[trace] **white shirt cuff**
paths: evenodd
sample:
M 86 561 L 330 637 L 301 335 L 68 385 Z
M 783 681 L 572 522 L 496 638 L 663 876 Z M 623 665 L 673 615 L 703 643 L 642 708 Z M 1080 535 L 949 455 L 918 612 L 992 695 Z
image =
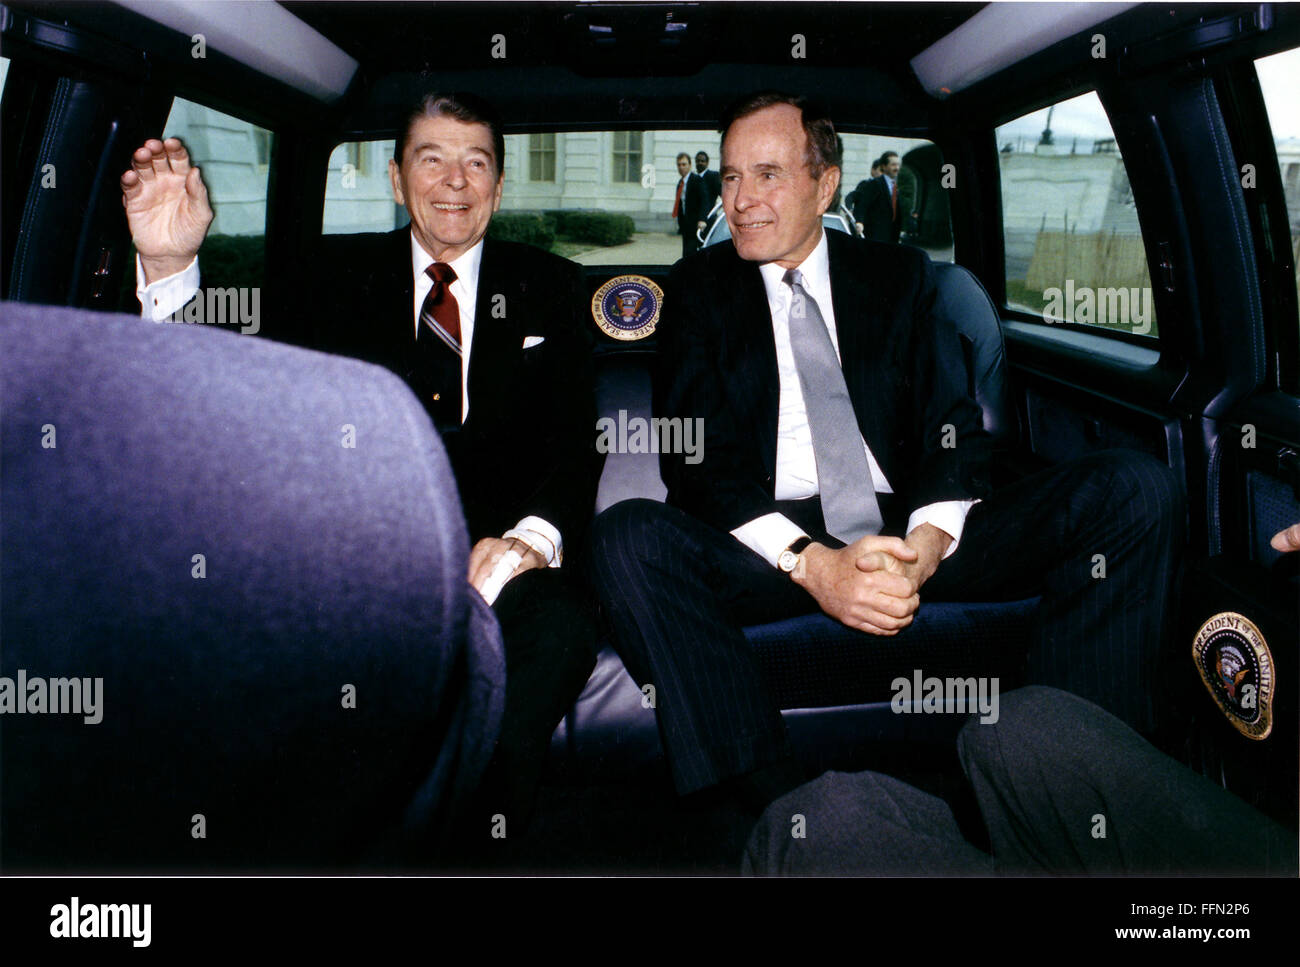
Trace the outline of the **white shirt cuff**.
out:
M 804 530 L 780 513 L 770 513 L 747 523 L 731 531 L 732 535 L 743 544 L 752 550 L 775 568 L 780 554 L 796 540 L 807 535 Z
M 197 255 L 184 270 L 147 285 L 140 256 L 137 254 L 136 268 L 137 282 L 136 295 L 142 307 L 142 318 L 158 322 L 165 321 L 194 297 L 199 288 L 200 278 Z
M 928 523 L 948 534 L 952 540 L 941 560 L 948 558 L 956 551 L 962 535 L 967 514 L 978 500 L 954 500 L 933 503 L 919 508 L 912 512 L 907 523 L 906 533 L 911 533 L 914 529 L 922 524 Z
M 545 519 L 535 516 L 526 516 L 515 527 L 503 535 L 503 539 L 518 539 L 541 555 L 546 561 L 548 567 L 559 567 L 562 561 L 563 551 L 561 536 L 558 530 Z

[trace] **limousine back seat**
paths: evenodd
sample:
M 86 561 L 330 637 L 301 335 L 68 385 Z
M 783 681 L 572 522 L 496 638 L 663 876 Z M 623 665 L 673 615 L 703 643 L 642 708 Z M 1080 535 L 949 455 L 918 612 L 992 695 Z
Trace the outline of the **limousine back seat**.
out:
M 0 570 L 0 674 L 41 699 L 0 718 L 0 806 L 7 834 L 0 842 L 0 868 L 12 872 L 342 868 L 402 861 L 448 837 L 488 763 L 504 709 L 505 661 L 496 617 L 464 582 L 469 543 L 448 458 L 422 408 L 400 379 L 381 367 L 194 325 L 155 325 L 127 316 L 4 301 L 0 306 L 0 509 L 4 547 Z
M 897 714 L 892 704 L 894 680 L 936 677 L 998 677 L 1000 691 L 1015 687 L 1022 675 L 1037 598 L 1010 602 L 924 603 L 912 624 L 895 637 L 883 638 L 852 630 L 821 613 L 744 629 L 774 697 L 782 709 L 792 743 L 807 760 L 840 767 L 863 767 L 863 752 L 897 739 L 946 745 L 965 716 Z M 562 776 L 578 780 L 633 775 L 663 757 L 653 710 L 610 643 L 605 643 L 586 688 L 553 734 L 551 766 Z M 972 394 L 983 410 L 984 425 L 996 444 L 1013 444 L 1018 424 L 1009 398 L 1003 337 L 994 304 L 974 274 L 953 263 L 936 263 L 937 315 L 956 328 L 966 361 Z M 655 360 L 654 347 L 639 342 L 628 347 L 604 346 L 597 358 L 597 407 L 600 417 L 631 419 L 651 417 L 651 370 Z M 640 497 L 663 501 L 666 491 L 654 453 L 609 453 L 597 496 L 597 513 L 622 500 Z

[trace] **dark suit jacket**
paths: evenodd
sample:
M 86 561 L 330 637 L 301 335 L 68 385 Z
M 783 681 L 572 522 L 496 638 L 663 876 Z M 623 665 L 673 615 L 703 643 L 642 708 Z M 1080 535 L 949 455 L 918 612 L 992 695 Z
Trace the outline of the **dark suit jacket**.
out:
M 850 205 L 855 221 L 864 225 L 864 238 L 882 242 L 897 242 L 900 234 L 900 221 L 895 219 L 890 193 L 886 179 L 882 176 L 860 182 L 850 196 Z
M 927 256 L 917 249 L 867 242 L 834 231 L 827 233 L 832 294 L 839 347 L 858 428 L 896 494 L 886 525 L 900 526 L 912 510 L 937 501 L 983 497 L 989 492 L 989 439 L 982 428 L 981 411 L 968 393 L 964 359 L 954 328 L 935 319 L 933 271 Z M 658 336 L 660 360 L 655 389 L 655 412 L 660 416 L 703 419 L 704 454 L 699 464 L 687 464 L 682 455 L 662 455 L 661 469 L 671 503 L 727 532 L 778 508 L 774 501 L 779 384 L 772 320 L 758 264 L 741 260 L 730 241 L 678 262 L 670 274 Z M 943 447 L 947 423 L 955 429 L 955 447 Z
M 693 237 L 697 230 L 697 223 L 706 219 L 708 212 L 706 202 L 707 192 L 703 179 L 693 171 L 688 174 L 677 221 L 681 234 Z M 674 197 L 677 190 L 674 184 Z
M 482 255 L 468 377 L 469 412 L 461 430 L 442 434 L 453 465 L 472 540 L 501 535 L 526 515 L 539 515 L 560 529 L 566 552 L 578 549 L 593 513 L 596 485 L 603 457 L 595 452 L 595 417 L 590 336 L 581 311 L 588 301 L 578 265 L 530 246 L 486 239 Z M 316 348 L 373 362 L 396 372 L 420 395 L 414 336 L 413 286 L 409 228 L 391 232 L 327 236 L 322 241 L 310 342 Z M 526 336 L 543 336 L 543 342 L 527 350 L 522 348 Z
M 720 196 L 721 190 L 721 184 L 720 173 L 715 170 L 707 170 L 699 174 L 703 181 L 706 190 L 705 207 L 706 216 L 711 211 L 714 204 Z

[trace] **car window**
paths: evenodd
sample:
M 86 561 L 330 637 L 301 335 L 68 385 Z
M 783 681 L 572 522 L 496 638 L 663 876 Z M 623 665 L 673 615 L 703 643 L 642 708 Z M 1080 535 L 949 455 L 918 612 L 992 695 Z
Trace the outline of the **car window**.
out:
M 10 62 L 8 58 L 0 57 L 0 96 L 2 96 L 5 81 Z
M 259 287 L 263 285 L 267 187 L 272 138 L 271 132 L 254 124 L 180 97 L 174 99 L 173 107 L 163 131 L 183 140 L 193 160 L 201 167 L 215 217 L 199 254 L 205 286 Z
M 381 141 L 344 142 L 336 146 L 329 160 L 322 230 L 324 234 L 388 231 L 406 224 L 409 220 L 405 209 L 393 200 L 387 162 L 392 156 L 395 143 L 393 139 Z
M 587 265 L 615 264 L 670 265 L 680 257 L 682 247 L 673 213 L 678 178 L 676 156 L 683 151 L 693 160 L 701 150 L 709 156 L 706 171 L 719 171 L 719 135 L 713 131 L 650 130 L 630 131 L 545 132 L 507 135 L 503 201 L 489 231 L 493 236 L 537 245 Z M 923 247 L 935 258 L 951 260 L 952 248 L 948 200 L 941 184 L 942 158 L 929 141 L 852 133 L 843 135 L 845 151 L 840 203 L 871 176 L 872 162 L 889 150 L 900 155 L 900 220 L 905 240 Z M 324 234 L 391 230 L 408 223 L 407 212 L 393 201 L 387 167 L 395 143 L 391 140 L 339 143 L 330 156 L 323 216 Z
M 1286 202 L 1293 257 L 1297 267 L 1296 280 L 1298 301 L 1300 301 L 1300 103 L 1295 96 L 1300 89 L 1300 47 L 1257 60 L 1256 68 L 1272 131 Z
M 1069 323 L 1089 326 L 1103 332 L 1122 332 L 1154 338 L 1158 333 L 1146 254 L 1127 172 L 1107 116 L 1095 91 L 1019 118 L 997 128 L 1008 307 L 1028 311 L 1050 324 Z

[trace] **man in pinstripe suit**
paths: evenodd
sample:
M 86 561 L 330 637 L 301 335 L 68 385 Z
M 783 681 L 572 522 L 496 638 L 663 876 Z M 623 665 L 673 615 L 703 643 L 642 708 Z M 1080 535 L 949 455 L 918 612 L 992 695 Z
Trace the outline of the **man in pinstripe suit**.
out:
M 1046 471 L 994 494 L 988 485 L 989 450 L 955 334 L 934 322 L 932 269 L 922 252 L 823 233 L 820 218 L 839 186 L 840 156 L 831 121 L 801 98 L 759 94 L 734 109 L 723 129 L 723 205 L 735 240 L 677 263 L 665 298 L 656 399 L 658 416 L 704 419 L 704 460 L 692 465 L 673 453 L 661 457 L 668 504 L 632 500 L 612 507 L 596 521 L 594 543 L 597 587 L 626 665 L 637 680 L 657 685 L 657 714 L 679 794 L 730 782 L 750 808 L 758 808 L 803 779 L 786 743 L 784 728 L 741 633 L 741 627 L 819 610 L 872 635 L 897 635 L 924 600 L 1007 600 L 1043 594 L 1030 678 L 1090 697 L 1142 730 L 1151 726 L 1150 671 L 1161 628 L 1181 514 L 1179 489 L 1169 469 L 1135 452 L 1098 454 Z M 1094 577 L 1095 554 L 1106 555 L 1107 578 Z

